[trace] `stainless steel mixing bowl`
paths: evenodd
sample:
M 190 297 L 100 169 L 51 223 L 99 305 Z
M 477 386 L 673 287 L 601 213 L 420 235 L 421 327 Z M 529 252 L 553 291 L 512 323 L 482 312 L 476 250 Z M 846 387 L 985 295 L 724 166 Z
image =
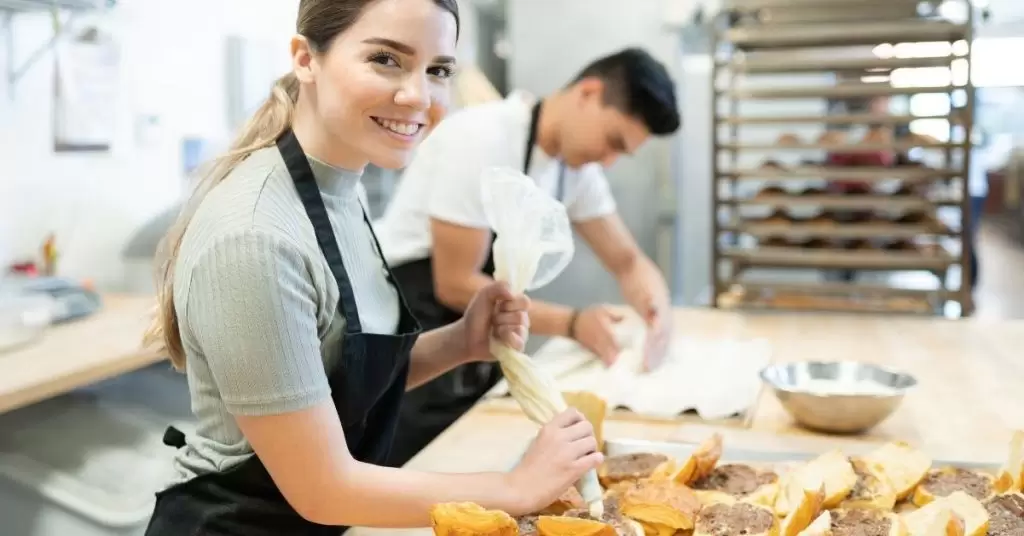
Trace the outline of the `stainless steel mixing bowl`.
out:
M 912 375 L 897 372 L 873 365 L 851 361 L 829 362 L 808 361 L 773 364 L 763 369 L 759 376 L 773 392 L 787 411 L 801 426 L 822 432 L 851 434 L 865 431 L 879 424 L 891 415 L 903 400 L 905 393 L 918 383 Z

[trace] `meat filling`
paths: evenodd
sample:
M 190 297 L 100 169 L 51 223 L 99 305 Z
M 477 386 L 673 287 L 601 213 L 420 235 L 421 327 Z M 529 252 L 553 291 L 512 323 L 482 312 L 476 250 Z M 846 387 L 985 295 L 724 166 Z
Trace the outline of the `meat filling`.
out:
M 698 490 L 719 491 L 737 497 L 747 495 L 754 492 L 763 485 L 775 482 L 778 477 L 773 473 L 762 473 L 746 465 L 738 464 L 724 464 L 717 467 L 708 475 L 694 482 L 691 487 Z
M 657 467 L 668 459 L 666 456 L 660 454 L 646 453 L 636 453 L 610 457 L 605 462 L 605 473 L 610 480 L 617 481 L 629 479 L 637 479 L 649 477 Z
M 755 535 L 764 533 L 772 527 L 774 519 L 772 513 L 766 509 L 744 503 L 737 503 L 732 505 L 716 504 L 703 509 L 698 516 L 696 524 L 696 531 L 713 536 L 724 536 Z
M 1024 534 L 1024 496 L 1017 494 L 1012 494 L 995 497 L 986 503 L 986 510 L 989 515 L 989 521 L 988 536 L 1016 536 Z
M 945 497 L 956 491 L 963 491 L 975 499 L 984 500 L 992 494 L 992 484 L 990 480 L 975 472 L 958 468 L 950 471 L 934 471 L 929 473 L 921 484 L 936 497 Z
M 831 528 L 834 536 L 888 536 L 891 529 L 891 520 L 886 518 L 878 511 L 859 509 L 853 509 L 845 512 L 832 512 L 832 521 Z
M 517 522 L 520 536 L 538 536 L 537 523 L 538 516 L 532 515 L 517 517 Z

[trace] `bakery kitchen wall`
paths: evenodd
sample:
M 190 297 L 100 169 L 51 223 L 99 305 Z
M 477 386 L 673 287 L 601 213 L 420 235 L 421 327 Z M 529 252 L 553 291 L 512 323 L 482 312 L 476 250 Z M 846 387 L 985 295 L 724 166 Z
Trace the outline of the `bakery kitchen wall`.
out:
M 185 184 L 181 160 L 182 138 L 225 139 L 228 133 L 224 42 L 227 35 L 281 42 L 281 54 L 287 54 L 287 41 L 293 28 L 297 0 L 121 0 L 104 22 L 121 41 L 122 62 L 115 142 L 109 154 L 52 153 L 52 121 L 53 55 L 48 54 L 32 65 L 15 87 L 0 86 L 0 260 L 33 256 L 48 232 L 55 232 L 61 252 L 60 269 L 64 275 L 93 279 L 101 288 L 116 290 L 122 285 L 124 267 L 119 255 L 127 240 L 139 226 L 177 202 Z M 20 67 L 30 53 L 52 36 L 46 15 L 22 14 L 14 16 L 14 63 Z M 148 144 L 136 139 L 136 123 L 149 115 L 160 119 Z M 7 54 L 0 54 L 0 72 L 6 72 Z
M 110 154 L 53 154 L 52 149 L 52 118 L 53 57 L 50 53 L 32 65 L 10 94 L 6 83 L 0 84 L 0 262 L 35 256 L 47 233 L 55 232 L 61 252 L 60 269 L 63 275 L 93 279 L 102 289 L 117 290 L 125 287 L 127 268 L 120 255 L 126 243 L 139 227 L 177 204 L 185 186 L 181 157 L 182 138 L 191 137 L 225 140 L 229 134 L 225 40 L 230 34 L 264 43 L 286 55 L 288 40 L 293 30 L 298 0 L 121 0 L 105 22 L 121 41 L 123 58 L 117 114 L 117 134 Z M 45 15 L 23 14 L 14 17 L 14 64 L 19 67 L 32 52 L 52 36 L 49 19 Z M 460 55 L 471 61 L 476 43 L 474 14 L 464 13 Z M 152 115 L 161 121 L 147 144 L 137 139 L 136 123 Z M 0 72 L 6 73 L 7 51 L 0 53 Z

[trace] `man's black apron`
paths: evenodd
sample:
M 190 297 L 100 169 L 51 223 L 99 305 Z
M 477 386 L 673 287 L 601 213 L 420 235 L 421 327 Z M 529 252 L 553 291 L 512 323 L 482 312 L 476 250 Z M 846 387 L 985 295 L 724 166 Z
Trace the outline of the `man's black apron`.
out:
M 327 373 L 332 394 L 351 454 L 362 462 L 385 465 L 394 440 L 399 409 L 406 387 L 411 349 L 422 330 L 399 291 L 400 317 L 397 335 L 366 333 L 362 331 L 354 294 L 323 200 L 306 156 L 293 133 L 289 130 L 276 142 L 316 235 L 319 246 L 337 282 L 339 290 L 338 314 L 344 315 L 346 321 L 340 363 Z M 202 475 L 158 493 L 154 514 L 146 531 L 146 536 L 314 536 L 339 535 L 346 528 L 317 525 L 304 519 L 287 503 L 257 456 L 253 456 L 229 471 Z M 184 435 L 170 427 L 164 441 L 177 449 L 184 446 Z M 389 281 L 395 286 L 394 277 L 385 263 Z M 364 210 L 364 220 L 370 225 Z
M 396 440 L 389 461 L 389 466 L 402 466 L 465 413 L 502 378 L 500 367 L 494 362 L 478 362 L 460 366 L 408 392 L 402 404 Z M 394 267 L 395 276 L 408 300 L 413 313 L 426 330 L 436 329 L 461 319 L 462 313 L 448 308 L 437 299 L 434 289 L 432 261 L 429 257 Z M 522 171 L 528 174 L 537 133 L 542 101 L 533 106 Z M 494 269 L 493 250 L 490 250 L 481 271 L 484 275 L 493 276 Z M 560 163 L 556 199 L 564 199 L 564 166 Z M 497 234 L 491 233 L 492 244 Z

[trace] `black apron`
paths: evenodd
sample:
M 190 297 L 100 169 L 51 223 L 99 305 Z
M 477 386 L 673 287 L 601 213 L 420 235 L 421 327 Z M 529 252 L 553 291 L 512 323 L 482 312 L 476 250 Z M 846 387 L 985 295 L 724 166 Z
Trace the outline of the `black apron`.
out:
M 290 129 L 276 142 L 316 235 L 319 246 L 337 282 L 339 290 L 338 314 L 343 314 L 346 322 L 339 364 L 327 374 L 331 391 L 351 454 L 362 462 L 384 465 L 394 440 L 398 412 L 406 387 L 411 349 L 422 329 L 399 292 L 400 317 L 397 335 L 363 333 L 353 291 L 323 200 L 306 156 Z M 257 456 L 253 456 L 228 471 L 202 475 L 158 493 L 154 513 L 146 532 L 146 536 L 315 536 L 340 535 L 346 528 L 319 525 L 305 520 L 287 503 Z M 184 435 L 170 427 L 163 441 L 176 449 L 184 446 Z M 394 278 L 385 263 L 389 281 L 394 285 Z M 364 221 L 371 226 L 364 209 Z
M 402 466 L 463 415 L 502 378 L 500 367 L 494 362 L 476 362 L 457 367 L 406 393 L 400 412 L 397 437 L 389 459 L 389 466 Z M 448 308 L 437 299 L 434 289 L 432 259 L 430 257 L 393 267 L 395 276 L 409 302 L 413 313 L 427 331 L 453 323 L 462 317 L 462 313 Z M 532 108 L 522 172 L 528 174 L 537 133 L 542 101 L 538 101 Z M 564 197 L 565 166 L 560 162 L 556 198 L 561 201 Z M 493 250 L 489 250 L 487 259 L 481 269 L 482 274 L 493 277 L 494 267 Z M 497 234 L 491 232 L 492 245 Z

